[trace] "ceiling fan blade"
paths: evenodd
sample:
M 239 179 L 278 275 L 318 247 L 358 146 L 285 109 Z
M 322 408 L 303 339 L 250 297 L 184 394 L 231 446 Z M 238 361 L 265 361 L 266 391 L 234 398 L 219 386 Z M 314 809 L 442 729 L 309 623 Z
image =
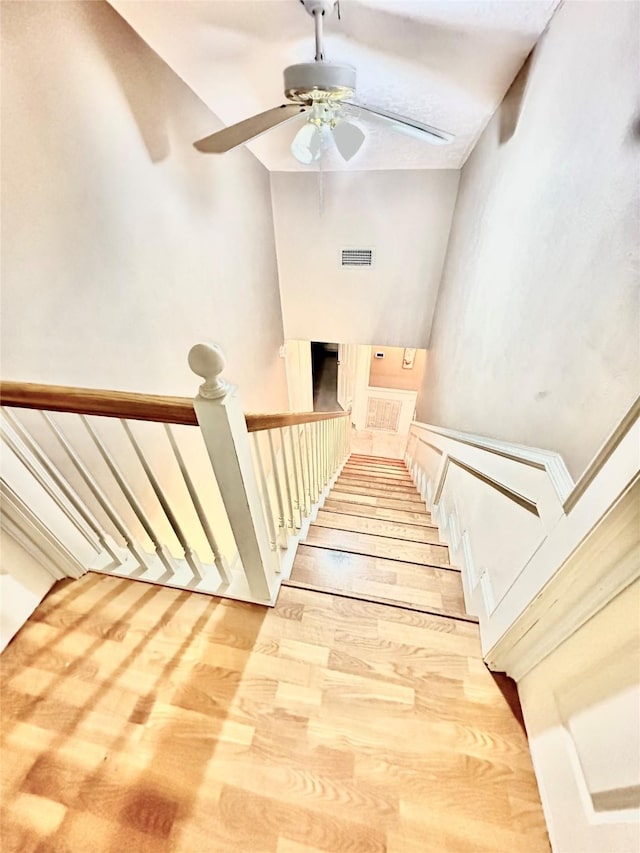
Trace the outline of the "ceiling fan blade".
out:
M 439 145 L 448 144 L 456 138 L 447 132 L 415 120 L 407 118 L 377 107 L 365 106 L 348 102 L 343 102 L 344 106 L 365 113 L 369 113 L 389 122 L 392 129 L 413 136 L 431 144 Z
M 240 145 L 261 135 L 276 126 L 286 122 L 305 112 L 307 108 L 303 105 L 290 103 L 273 108 L 237 123 L 193 143 L 196 149 L 204 153 L 224 153 Z
M 344 160 L 349 161 L 360 149 L 365 139 L 365 135 L 361 129 L 347 121 L 341 119 L 332 129 L 334 140 L 337 148 Z

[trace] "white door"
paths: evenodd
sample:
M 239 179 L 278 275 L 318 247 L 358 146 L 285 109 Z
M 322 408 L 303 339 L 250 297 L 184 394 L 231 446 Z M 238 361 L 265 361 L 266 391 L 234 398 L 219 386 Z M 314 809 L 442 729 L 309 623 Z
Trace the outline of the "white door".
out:
M 293 340 L 287 340 L 285 344 L 285 360 L 289 399 L 289 407 L 291 411 L 298 412 L 313 411 L 313 389 L 311 355 L 311 346 L 309 341 Z
M 337 397 L 339 405 L 346 411 L 353 406 L 355 386 L 355 373 L 357 349 L 357 345 L 351 344 L 340 344 L 338 351 L 338 378 Z

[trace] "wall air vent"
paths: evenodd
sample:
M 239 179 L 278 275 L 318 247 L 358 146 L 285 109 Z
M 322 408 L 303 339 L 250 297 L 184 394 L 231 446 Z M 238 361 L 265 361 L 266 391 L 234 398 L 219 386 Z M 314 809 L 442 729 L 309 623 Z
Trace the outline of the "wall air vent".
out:
M 341 266 L 344 268 L 360 268 L 373 266 L 373 249 L 344 248 L 341 252 Z

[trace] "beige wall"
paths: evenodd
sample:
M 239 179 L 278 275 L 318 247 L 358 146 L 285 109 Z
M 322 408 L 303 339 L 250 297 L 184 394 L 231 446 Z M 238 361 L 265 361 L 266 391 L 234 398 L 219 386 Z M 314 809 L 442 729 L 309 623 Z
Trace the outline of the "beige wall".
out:
M 271 184 L 284 325 L 287 338 L 379 345 L 423 347 L 427 345 L 458 184 L 459 171 L 399 171 L 331 172 L 322 174 L 323 202 L 321 206 L 318 173 L 271 173 Z M 346 247 L 374 248 L 375 257 L 372 269 L 342 269 L 340 250 Z
M 371 361 L 369 379 L 369 385 L 373 387 L 383 387 L 401 390 L 418 390 L 422 382 L 426 361 L 426 350 L 417 348 L 413 368 L 409 369 L 403 368 L 404 348 L 396 347 L 371 347 Z M 375 357 L 376 353 L 384 353 L 384 357 L 380 359 Z
M 452 234 L 434 320 L 427 374 L 418 408 L 420 420 L 561 452 L 574 476 L 579 475 L 635 397 L 639 389 L 638 236 L 638 104 L 639 100 L 638 3 L 608 2 L 570 2 L 560 8 L 534 54 L 520 106 L 516 90 L 504 101 L 463 170 Z
M 2 3 L 3 33 L 2 91 L 3 243 L 2 270 L 2 374 L 5 378 L 191 395 L 199 383 L 185 363 L 189 347 L 200 339 L 212 339 L 223 345 L 228 357 L 227 378 L 238 384 L 247 410 L 286 409 L 285 370 L 277 351 L 283 340 L 268 173 L 247 151 L 241 149 L 228 158 L 206 157 L 195 152 L 190 143 L 221 125 L 205 106 L 105 2 Z

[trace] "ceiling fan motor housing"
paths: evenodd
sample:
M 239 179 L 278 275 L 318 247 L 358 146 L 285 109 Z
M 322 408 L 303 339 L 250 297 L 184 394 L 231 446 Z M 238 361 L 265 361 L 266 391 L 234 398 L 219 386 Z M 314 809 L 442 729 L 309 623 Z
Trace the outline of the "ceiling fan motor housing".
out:
M 310 62 L 290 66 L 284 69 L 284 91 L 287 99 L 299 103 L 308 104 L 318 100 L 337 101 L 353 97 L 356 87 L 356 70 L 350 65 L 327 62 Z

